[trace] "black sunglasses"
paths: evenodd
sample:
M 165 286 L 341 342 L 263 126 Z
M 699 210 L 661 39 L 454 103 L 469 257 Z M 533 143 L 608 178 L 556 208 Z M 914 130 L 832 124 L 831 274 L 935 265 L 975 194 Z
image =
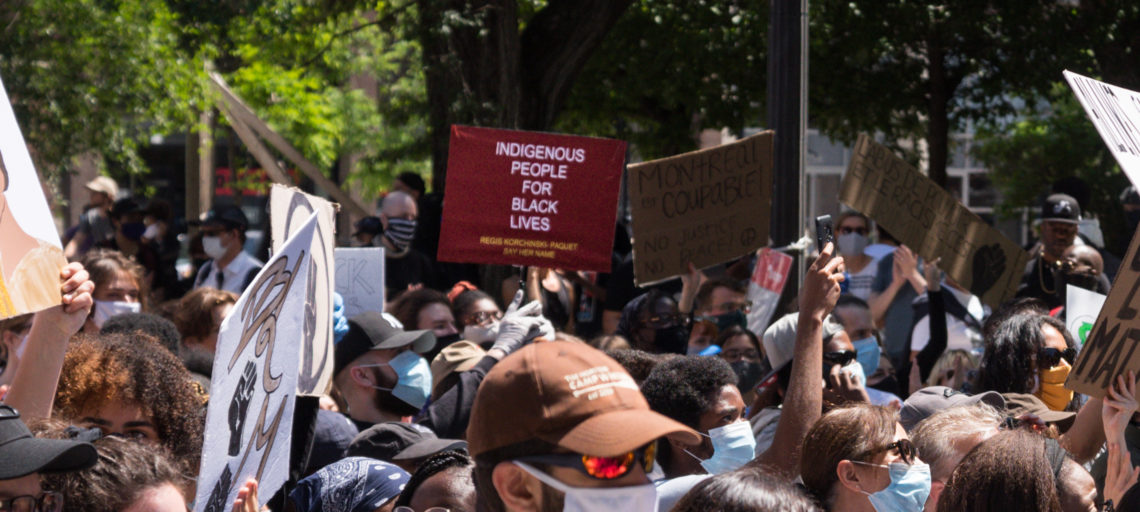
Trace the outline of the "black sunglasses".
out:
M 856 359 L 857 355 L 855 351 L 847 350 L 841 351 L 829 352 L 823 353 L 823 360 L 830 363 L 845 366 L 847 365 Z
M 1037 360 L 1037 367 L 1043 369 L 1052 368 L 1058 365 L 1062 358 L 1071 365 L 1075 362 L 1076 348 L 1067 348 L 1064 350 L 1059 350 L 1055 348 L 1043 348 L 1038 351 Z
M 861 453 L 856 459 L 862 459 L 875 454 L 890 451 L 896 451 L 906 464 L 913 464 L 918 456 L 918 450 L 909 439 L 900 439 L 896 441 L 880 448 Z

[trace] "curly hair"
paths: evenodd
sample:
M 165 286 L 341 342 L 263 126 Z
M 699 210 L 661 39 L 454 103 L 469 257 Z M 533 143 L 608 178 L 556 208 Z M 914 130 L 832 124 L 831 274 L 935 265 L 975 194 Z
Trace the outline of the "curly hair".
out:
M 734 471 L 717 475 L 702 481 L 692 488 L 671 510 L 675 512 L 701 512 L 711 510 L 726 512 L 766 512 L 771 511 L 800 512 L 820 512 L 814 501 L 789 481 L 763 468 L 747 466 Z
M 859 403 L 835 408 L 824 415 L 811 427 L 803 442 L 800 474 L 806 489 L 828 507 L 834 498 L 835 487 L 838 481 L 837 467 L 842 460 L 854 460 L 867 461 L 875 451 L 893 442 L 898 422 L 898 413 L 887 407 Z
M 728 363 L 717 357 L 684 356 L 660 363 L 650 373 L 641 386 L 641 390 L 648 402 L 651 409 L 695 429 L 699 429 L 700 416 L 715 406 L 718 395 L 724 386 L 737 384 L 737 378 Z
M 88 273 L 97 290 L 108 285 L 115 279 L 119 272 L 129 272 L 139 290 L 139 300 L 143 311 L 149 310 L 147 301 L 149 294 L 145 277 L 145 270 L 140 264 L 118 251 L 97 248 L 87 252 L 81 264 Z
M 438 303 L 447 307 L 450 312 L 452 304 L 442 292 L 426 288 L 422 288 L 401 294 L 390 306 L 392 315 L 403 324 L 405 330 L 414 330 L 419 329 L 418 325 L 419 321 L 418 316 L 420 312 L 429 305 Z
M 395 503 L 396 507 L 411 505 L 411 501 L 417 489 L 430 478 L 449 469 L 457 468 L 463 472 L 469 486 L 474 493 L 474 461 L 464 449 L 446 451 L 435 454 L 423 461 L 412 475 Z
M 174 313 L 173 321 L 183 338 L 189 337 L 202 338 L 209 336 L 214 327 L 213 309 L 218 306 L 227 304 L 232 305 L 236 303 L 238 296 L 232 292 L 208 287 L 195 288 L 178 302 L 178 306 Z
M 939 499 L 938 511 L 969 511 L 1034 510 L 1046 512 L 1057 512 L 1061 510 L 1050 462 L 1046 453 L 1046 438 L 1020 429 L 1000 433 L 978 445 L 968 453 L 955 469 Z
M 1000 393 L 1030 393 L 1034 387 L 1037 370 L 1035 361 L 1038 351 L 1045 346 L 1044 326 L 1048 325 L 1059 331 L 1064 338 L 1068 347 L 1074 347 L 1073 340 L 1067 329 L 1061 321 L 1049 316 L 1036 313 L 1020 313 L 1008 317 L 994 327 L 993 336 L 985 340 L 985 347 L 972 388 L 977 394 L 986 391 L 996 391 Z
M 190 496 L 191 478 L 174 463 L 164 452 L 142 443 L 112 436 L 98 438 L 93 443 L 98 454 L 97 462 L 93 467 L 78 472 L 46 473 L 42 475 L 45 489 L 60 492 L 67 509 L 81 509 L 87 512 L 116 512 L 128 509 L 147 492 L 167 484 L 174 486 L 184 498 Z
M 54 403 L 54 415 L 59 418 L 77 419 L 84 410 L 101 407 L 115 400 L 138 406 L 152 420 L 160 442 L 186 470 L 197 471 L 201 449 L 204 424 L 204 402 L 195 389 L 191 376 L 178 358 L 162 347 L 155 338 L 138 332 L 132 334 L 117 333 L 78 337 L 67 350 Z

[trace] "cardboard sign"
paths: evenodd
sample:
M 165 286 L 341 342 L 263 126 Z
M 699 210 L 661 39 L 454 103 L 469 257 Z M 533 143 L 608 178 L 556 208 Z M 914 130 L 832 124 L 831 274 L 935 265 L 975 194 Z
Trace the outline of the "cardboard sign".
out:
M 340 294 L 344 302 L 344 314 L 347 319 L 367 311 L 383 312 L 385 300 L 385 268 L 384 249 L 380 247 L 366 247 L 362 248 L 335 248 L 336 274 L 336 292 Z
M 294 400 L 298 377 L 298 361 L 303 340 L 297 335 L 303 328 L 312 264 L 309 252 L 318 222 L 315 212 L 269 261 L 241 296 L 221 325 L 213 367 L 202 457 L 195 503 L 195 512 L 228 512 L 240 488 L 249 477 L 258 478 L 260 494 L 271 496 L 286 481 L 289 469 Z
M 1097 130 L 1124 172 L 1134 186 L 1140 189 L 1140 93 L 1118 87 L 1065 70 L 1063 74 Z
M 0 319 L 42 310 L 59 304 L 61 300 L 59 271 L 67 262 L 37 174 L 2 83 L 0 83 Z
M 1105 295 L 1079 287 L 1067 284 L 1066 291 L 1066 300 L 1065 313 L 1067 329 L 1077 342 L 1079 347 L 1084 345 L 1101 310 L 1107 298 Z
M 332 310 L 335 270 L 333 251 L 335 244 L 335 215 L 338 208 L 336 204 L 293 188 L 274 184 L 270 191 L 270 227 L 273 253 L 279 251 L 286 240 L 300 229 L 314 212 L 319 214 L 310 250 L 313 272 L 310 280 L 304 317 L 303 336 L 297 394 L 308 396 L 319 396 L 331 389 L 333 362 Z
M 772 146 L 775 132 L 767 131 L 729 144 L 629 166 L 628 185 L 632 210 L 635 280 L 640 287 L 683 274 L 689 261 L 701 269 L 747 254 L 768 243 L 773 161 Z
M 774 251 L 769 248 L 765 248 L 759 251 L 756 264 L 748 286 L 747 294 L 748 298 L 752 303 L 752 307 L 747 316 L 748 329 L 754 333 L 761 334 L 766 330 L 778 304 L 780 296 L 785 285 L 794 259 L 790 256 L 778 251 Z
M 1140 229 L 1133 236 L 1127 252 L 1123 259 L 1109 294 L 1097 316 L 1096 321 L 1083 346 L 1065 384 L 1066 388 L 1095 397 L 1102 397 L 1105 390 L 1115 377 L 1130 370 L 1140 372 L 1140 319 L 1140 302 L 1136 301 L 1140 289 Z
M 896 238 L 929 262 L 941 257 L 940 267 L 953 279 L 994 309 L 1014 295 L 1029 256 L 1027 252 L 968 209 L 947 192 L 887 148 L 862 133 L 856 143 L 853 156 L 841 185 L 840 200 L 883 226 Z
M 448 193 L 444 202 L 438 257 L 439 261 L 521 265 L 610 272 L 612 249 L 622 168 L 627 144 L 619 140 L 452 125 L 446 184 Z

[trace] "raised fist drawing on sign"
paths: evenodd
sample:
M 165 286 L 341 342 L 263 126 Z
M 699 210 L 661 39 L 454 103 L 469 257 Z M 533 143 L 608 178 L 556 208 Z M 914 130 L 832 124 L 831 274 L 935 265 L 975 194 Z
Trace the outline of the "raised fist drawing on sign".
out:
M 978 248 L 974 255 L 972 261 L 972 279 L 970 291 L 981 299 L 998 281 L 1005 272 L 1007 262 L 1006 257 L 999 244 L 995 243 Z
M 211 492 L 210 496 L 205 508 L 205 512 L 225 512 L 228 508 L 229 503 L 227 499 L 232 481 L 232 473 L 228 465 L 224 469 Z
M 247 412 L 252 398 L 257 377 L 256 364 L 250 360 L 245 367 L 240 378 L 229 408 L 228 423 L 230 430 L 230 438 L 227 452 L 229 456 L 239 455 L 242 441 L 242 434 L 246 420 Z

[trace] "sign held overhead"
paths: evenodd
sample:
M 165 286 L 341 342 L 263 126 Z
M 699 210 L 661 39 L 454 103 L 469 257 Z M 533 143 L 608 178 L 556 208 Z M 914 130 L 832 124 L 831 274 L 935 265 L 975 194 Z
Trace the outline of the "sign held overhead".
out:
M 875 142 L 865 134 L 861 134 L 855 146 L 852 158 L 841 185 L 840 200 L 880 224 L 901 242 L 914 250 L 927 261 L 942 258 L 940 266 L 952 279 L 991 306 L 996 307 L 1014 295 L 1029 256 L 1027 252 L 967 208 L 951 195 L 889 149 Z
M 642 286 L 683 274 L 689 262 L 703 268 L 740 257 L 768 244 L 773 162 L 772 148 L 774 132 L 767 131 L 728 144 L 628 166 L 628 183 L 632 213 L 634 269 L 636 284 Z

